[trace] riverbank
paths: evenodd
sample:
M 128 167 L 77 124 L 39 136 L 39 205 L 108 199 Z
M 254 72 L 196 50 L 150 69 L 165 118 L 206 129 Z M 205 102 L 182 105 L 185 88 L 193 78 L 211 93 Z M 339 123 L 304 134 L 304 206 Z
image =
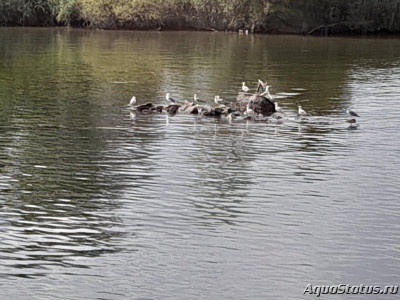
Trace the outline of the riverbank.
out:
M 222 0 L 217 2 L 209 0 L 186 0 L 182 1 L 170 0 L 155 1 L 145 0 L 129 0 L 125 1 L 61 0 L 53 1 L 45 0 L 18 0 L 11 3 L 0 3 L 0 25 L 7 26 L 57 26 L 61 25 L 95 29 L 120 30 L 174 30 L 231 31 L 246 30 L 257 33 L 301 34 L 320 35 L 361 35 L 379 33 L 400 33 L 400 4 L 388 0 L 376 2 L 372 1 L 337 1 L 329 0 L 321 4 L 318 0 L 290 2 L 293 1 L 272 0 L 232 1 Z

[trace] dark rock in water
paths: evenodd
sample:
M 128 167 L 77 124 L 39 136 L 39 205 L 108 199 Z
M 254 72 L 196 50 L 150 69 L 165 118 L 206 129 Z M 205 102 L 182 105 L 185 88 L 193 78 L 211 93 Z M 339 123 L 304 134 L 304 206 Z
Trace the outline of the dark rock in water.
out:
M 223 112 L 223 108 L 219 107 L 217 107 L 214 109 L 215 115 L 216 116 L 221 116 Z
M 248 104 L 255 113 L 260 114 L 264 116 L 269 116 L 276 112 L 274 103 L 270 100 L 263 96 L 262 96 L 255 94 L 250 94 L 240 93 L 237 97 L 236 106 L 236 110 L 241 112 L 245 112 Z
M 162 113 L 162 112 L 164 108 L 162 105 L 158 105 L 160 106 L 156 106 L 156 112 L 158 113 Z
M 199 113 L 198 108 L 197 106 L 189 106 L 185 111 L 185 113 L 196 114 L 198 114 Z
M 172 105 L 167 105 L 169 106 L 165 107 L 165 109 L 168 113 L 172 115 L 176 114 L 178 110 L 180 107 L 180 105 L 176 104 L 170 104 Z
M 150 112 L 153 107 L 154 109 L 154 105 L 153 104 L 149 102 L 149 103 L 144 104 L 136 106 L 135 109 L 140 112 L 142 113 L 146 113 Z
M 211 108 L 209 109 L 204 111 L 203 116 L 207 116 L 212 117 L 220 116 L 222 111 L 222 109 L 220 108 Z

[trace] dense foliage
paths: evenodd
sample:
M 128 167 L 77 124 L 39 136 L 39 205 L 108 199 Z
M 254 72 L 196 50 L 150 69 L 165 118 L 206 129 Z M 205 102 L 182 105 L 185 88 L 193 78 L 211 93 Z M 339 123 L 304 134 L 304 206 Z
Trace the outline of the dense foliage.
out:
M 164 29 L 197 29 L 236 30 L 242 28 L 264 32 L 286 32 L 303 33 L 312 32 L 321 34 L 345 32 L 367 33 L 372 32 L 400 32 L 400 0 L 245 0 L 0 0 L 0 25 L 67 25 L 111 29 L 119 28 L 132 29 L 155 29 L 160 27 Z

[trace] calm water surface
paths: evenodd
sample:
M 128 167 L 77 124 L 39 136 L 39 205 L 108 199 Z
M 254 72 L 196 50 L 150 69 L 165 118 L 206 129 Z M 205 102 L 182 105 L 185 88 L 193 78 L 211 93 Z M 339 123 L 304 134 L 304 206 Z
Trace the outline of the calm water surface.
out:
M 2 299 L 309 299 L 316 297 L 302 294 L 307 284 L 399 284 L 400 280 L 400 133 L 400 40 L 309 38 L 286 36 L 239 36 L 235 34 L 183 32 L 112 32 L 53 29 L 20 29 L 0 28 L 0 286 Z M 217 94 L 226 99 L 234 99 L 243 80 L 253 89 L 258 78 L 267 80 L 286 115 L 281 121 L 246 123 L 179 115 L 167 119 L 165 115 L 138 116 L 133 121 L 125 105 L 134 94 L 141 102 L 162 102 L 167 91 L 180 101 L 197 93 L 202 99 L 210 99 Z M 360 114 L 357 128 L 348 128 L 345 111 L 348 106 Z M 299 103 L 312 115 L 308 119 L 297 120 L 294 113 Z M 352 296 L 356 299 L 375 299 L 379 296 Z M 393 294 L 380 299 L 394 299 Z

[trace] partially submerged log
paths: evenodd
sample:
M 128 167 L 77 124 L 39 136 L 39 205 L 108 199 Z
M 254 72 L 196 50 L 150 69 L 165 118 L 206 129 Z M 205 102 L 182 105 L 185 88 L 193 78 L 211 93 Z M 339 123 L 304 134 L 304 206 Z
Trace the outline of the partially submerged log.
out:
M 171 115 L 175 115 L 177 112 L 187 114 L 200 114 L 204 116 L 219 117 L 228 116 L 234 112 L 241 113 L 245 113 L 248 105 L 256 114 L 260 114 L 264 116 L 269 116 L 275 112 L 275 106 L 273 102 L 260 94 L 239 93 L 236 103 L 236 110 L 226 105 L 221 105 L 217 107 L 211 107 L 209 104 L 203 105 L 192 103 L 188 103 L 184 105 L 175 104 L 163 105 L 155 105 L 149 102 L 144 104 L 131 108 L 143 114 L 160 113 L 166 112 Z
M 237 97 L 236 106 L 236 110 L 242 112 L 243 114 L 246 110 L 247 106 L 249 106 L 256 114 L 260 114 L 264 116 L 269 116 L 276 112 L 274 103 L 270 100 L 265 97 L 258 94 L 240 93 Z
M 197 105 L 193 103 L 188 103 L 190 104 L 186 104 L 179 108 L 179 112 L 185 113 L 188 114 L 198 114 L 201 107 L 202 106 Z

